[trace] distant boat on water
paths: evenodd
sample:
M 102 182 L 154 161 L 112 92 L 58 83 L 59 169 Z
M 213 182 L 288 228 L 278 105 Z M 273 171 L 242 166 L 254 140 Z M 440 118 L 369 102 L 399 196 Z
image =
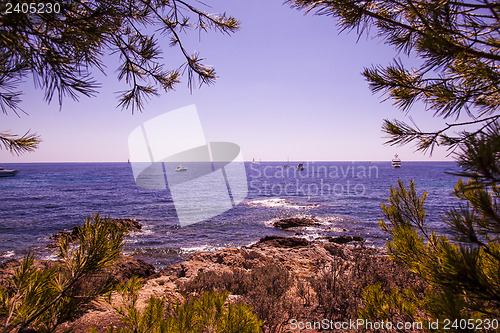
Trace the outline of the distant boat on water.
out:
M 297 170 L 299 171 L 303 171 L 304 170 L 304 166 L 303 163 L 299 163 L 297 166 Z
M 179 165 L 175 170 L 175 172 L 181 172 L 189 170 L 185 167 L 181 165 Z
M 286 168 L 290 167 L 289 162 L 289 156 L 287 159 L 287 162 L 284 166 L 284 168 Z
M 395 154 L 394 158 L 395 157 L 392 161 L 392 167 L 395 168 L 401 168 L 401 161 L 398 156 L 398 154 Z
M 12 177 L 19 173 L 19 170 L 7 170 L 0 167 L 0 177 Z

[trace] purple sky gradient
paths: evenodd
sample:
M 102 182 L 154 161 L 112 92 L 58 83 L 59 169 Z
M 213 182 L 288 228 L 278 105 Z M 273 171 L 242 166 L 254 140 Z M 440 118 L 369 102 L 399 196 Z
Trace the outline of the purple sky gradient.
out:
M 41 135 L 43 142 L 38 150 L 18 157 L 0 149 L 0 162 L 61 162 L 128 161 L 127 139 L 130 132 L 144 122 L 165 112 L 191 104 L 196 104 L 208 141 L 229 141 L 240 145 L 245 159 L 308 161 L 389 161 L 396 152 L 403 161 L 418 160 L 452 160 L 444 149 L 435 150 L 432 157 L 414 151 L 414 146 L 394 147 L 385 145 L 381 127 L 384 118 L 409 121 L 408 116 L 412 117 L 422 130 L 435 130 L 443 127 L 444 121 L 425 111 L 423 105 L 417 103 L 407 116 L 393 106 L 391 101 L 382 103 L 384 97 L 372 95 L 360 71 L 372 64 L 388 65 L 397 53 L 380 40 L 362 37 L 358 43 L 356 32 L 340 34 L 332 18 L 307 15 L 292 9 L 278 1 L 260 0 L 219 0 L 209 2 L 213 7 L 211 11 L 225 11 L 242 21 L 242 30 L 229 37 L 215 32 L 201 35 L 200 41 L 196 32 L 185 40 L 190 51 L 199 51 L 209 64 L 214 66 L 219 76 L 215 85 L 194 90 L 191 94 L 185 81 L 177 86 L 176 90 L 149 101 L 142 113 L 131 114 L 130 110 L 120 111 L 115 93 L 125 87 L 115 79 L 116 62 L 112 56 L 107 61 L 107 77 L 95 71 L 95 75 L 104 85 L 96 98 L 81 98 L 79 102 L 65 101 L 61 111 L 57 102 L 47 105 L 40 91 L 35 90 L 30 80 L 23 85 L 24 99 L 21 107 L 29 113 L 18 118 L 14 113 L 0 115 L 0 130 L 9 130 L 15 133 L 25 133 L 29 128 Z M 168 47 L 168 39 L 161 42 L 164 52 L 164 59 L 172 69 L 180 65 L 179 50 Z M 413 62 L 404 55 L 399 55 L 407 65 Z

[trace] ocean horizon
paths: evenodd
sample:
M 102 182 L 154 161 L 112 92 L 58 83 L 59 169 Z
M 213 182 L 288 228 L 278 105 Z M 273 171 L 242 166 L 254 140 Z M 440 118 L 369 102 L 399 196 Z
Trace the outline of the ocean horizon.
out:
M 131 233 L 126 239 L 125 252 L 161 268 L 180 261 L 195 251 L 212 251 L 224 248 L 244 246 L 257 242 L 261 238 L 269 235 L 302 237 L 311 240 L 327 236 L 360 236 L 366 239 L 365 246 L 383 247 L 388 237 L 379 229 L 378 222 L 382 217 L 380 203 L 387 201 L 390 186 L 395 186 L 399 178 L 406 184 L 413 178 L 419 193 L 428 192 L 426 204 L 429 226 L 439 233 L 448 233 L 448 227 L 440 220 L 446 209 L 458 206 L 458 200 L 450 194 L 459 177 L 447 173 L 460 171 L 454 161 L 431 162 L 403 161 L 402 169 L 393 169 L 390 162 L 336 162 L 267 161 L 253 163 L 245 162 L 248 190 L 247 197 L 233 208 L 201 222 L 181 227 L 170 189 L 145 189 L 136 185 L 130 164 L 126 162 L 90 162 L 4 163 L 3 168 L 21 170 L 15 177 L 0 178 L 0 262 L 13 258 L 20 258 L 29 251 L 39 253 L 43 259 L 56 259 L 46 244 L 52 243 L 50 236 L 62 230 L 71 230 L 74 226 L 82 224 L 85 217 L 96 212 L 114 218 L 134 218 L 142 224 L 142 232 Z M 316 218 L 320 225 L 290 230 L 283 230 L 272 227 L 276 220 L 292 217 Z M 298 172 L 297 163 L 304 163 L 304 170 Z M 197 192 L 195 197 L 211 194 Z

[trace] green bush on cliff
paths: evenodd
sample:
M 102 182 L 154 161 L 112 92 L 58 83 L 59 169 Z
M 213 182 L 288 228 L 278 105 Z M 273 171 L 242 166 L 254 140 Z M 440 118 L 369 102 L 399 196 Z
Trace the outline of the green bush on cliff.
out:
M 405 288 L 402 293 L 401 290 L 397 288 L 393 288 L 388 292 L 384 291 L 380 284 L 375 284 L 366 287 L 362 292 L 363 307 L 358 310 L 359 318 L 368 319 L 373 322 L 390 321 L 393 323 L 403 323 L 416 322 L 423 323 L 422 319 L 417 316 L 418 310 L 416 303 L 417 298 L 412 288 Z
M 27 328 L 33 328 L 40 332 L 52 332 L 62 323 L 74 317 L 78 309 L 82 304 L 87 303 L 110 290 L 112 286 L 112 281 L 107 271 L 118 259 L 123 245 L 124 232 L 111 223 L 109 218 L 104 218 L 97 214 L 86 218 L 84 226 L 80 228 L 78 235 L 79 245 L 72 245 L 66 237 L 59 241 L 57 250 L 60 261 L 43 267 L 36 263 L 32 254 L 26 256 L 15 270 L 12 278 L 6 280 L 6 287 L 0 287 L 0 320 L 2 332 L 14 332 L 21 331 Z
M 387 243 L 388 250 L 392 258 L 406 266 L 428 283 L 429 287 L 424 298 L 406 297 L 406 300 L 390 301 L 391 296 L 376 288 L 366 289 L 364 295 L 365 309 L 359 311 L 361 315 L 372 318 L 380 316 L 380 311 L 376 314 L 369 309 L 392 308 L 387 311 L 417 319 L 410 309 L 409 303 L 417 304 L 424 313 L 425 318 L 432 321 L 439 320 L 441 330 L 446 320 L 472 320 L 471 330 L 480 326 L 484 329 L 495 329 L 494 325 L 490 325 L 490 320 L 500 319 L 500 187 L 495 177 L 484 172 L 484 159 L 476 158 L 474 154 L 466 151 L 462 158 L 470 167 L 461 173 L 473 176 L 466 182 L 459 180 L 454 189 L 454 195 L 467 203 L 446 212 L 444 220 L 455 236 L 454 240 L 449 237 L 438 234 L 426 226 L 426 213 L 424 205 L 427 194 L 418 195 L 413 180 L 406 189 L 402 181 L 398 181 L 398 187 L 391 188 L 389 203 L 381 205 L 385 216 L 390 223 L 380 222 L 382 229 L 392 237 Z M 468 146 L 475 151 L 479 146 Z M 496 138 L 500 143 L 500 134 Z M 494 166 L 485 170 L 494 170 Z
M 273 262 L 269 262 L 261 267 L 255 267 L 249 271 L 241 269 L 236 269 L 231 272 L 224 272 L 206 271 L 200 272 L 193 280 L 180 284 L 180 289 L 183 294 L 188 295 L 192 293 L 197 294 L 209 291 L 223 292 L 224 290 L 228 290 L 234 294 L 240 295 L 243 301 L 251 306 L 254 312 L 262 322 L 266 330 L 270 332 L 279 332 L 282 326 L 291 318 L 296 318 L 300 307 L 297 300 L 292 297 L 288 292 L 293 286 L 294 282 L 294 278 L 284 266 Z
M 358 311 L 363 304 L 366 308 L 371 302 L 365 296 L 366 290 L 377 287 L 382 293 L 393 290 L 398 292 L 407 289 L 411 286 L 417 296 L 423 295 L 425 285 L 421 280 L 403 266 L 376 252 L 365 248 L 352 248 L 348 257 L 342 257 L 341 251 L 336 255 L 340 256 L 323 268 L 311 281 L 311 285 L 315 293 L 318 306 L 316 310 L 324 318 L 334 321 L 357 320 L 361 314 L 365 318 L 364 314 Z M 374 306 L 376 310 L 383 310 L 381 306 Z M 330 249 L 336 251 L 335 247 Z
M 142 312 L 138 307 L 138 292 L 141 287 L 141 279 L 133 278 L 125 284 L 118 287 L 117 293 L 122 302 L 117 305 L 113 298 L 114 294 L 109 292 L 107 300 L 121 317 L 125 327 L 115 330 L 111 325 L 108 329 L 108 333 L 197 333 L 201 332 L 228 333 L 254 333 L 261 332 L 262 323 L 247 305 L 241 303 L 225 305 L 230 292 L 225 291 L 221 293 L 215 292 L 206 292 L 195 298 L 190 298 L 184 303 L 168 306 L 164 300 L 151 296 Z

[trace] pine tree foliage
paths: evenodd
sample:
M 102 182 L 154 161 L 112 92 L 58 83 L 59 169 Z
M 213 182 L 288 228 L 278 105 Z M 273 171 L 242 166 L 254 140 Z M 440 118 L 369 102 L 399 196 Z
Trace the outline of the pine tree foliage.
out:
M 189 31 L 207 32 L 212 29 L 229 35 L 239 29 L 239 23 L 234 17 L 224 14 L 211 14 L 204 10 L 207 6 L 198 1 L 180 0 L 90 0 L 49 1 L 35 0 L 23 4 L 28 5 L 25 10 L 22 2 L 1 0 L 0 6 L 0 108 L 3 113 L 14 112 L 25 112 L 19 106 L 23 94 L 19 87 L 27 78 L 33 78 L 36 86 L 44 91 L 44 99 L 49 102 L 56 98 L 61 106 L 65 97 L 77 100 L 81 96 L 95 96 L 101 84 L 93 78 L 93 71 L 106 72 L 105 58 L 114 57 L 117 62 L 117 79 L 129 87 L 119 93 L 119 107 L 142 111 L 148 98 L 174 89 L 183 75 L 187 76 L 188 87 L 192 90 L 197 80 L 200 86 L 213 84 L 217 76 L 214 68 L 205 64 L 204 59 L 196 52 L 190 53 L 183 39 Z M 29 132 L 22 136 L 14 135 L 7 132 L 0 132 L 0 143 L 12 153 L 19 154 L 33 151 L 41 141 L 37 135 Z M 184 61 L 178 64 L 165 65 L 165 45 L 176 48 Z
M 418 322 L 422 323 L 423 321 L 417 314 L 417 304 L 415 295 L 411 289 L 405 289 L 404 293 L 400 293 L 396 288 L 387 293 L 384 292 L 380 284 L 375 284 L 363 289 L 363 295 L 364 307 L 359 309 L 358 311 L 360 318 L 366 319 L 379 322 L 383 320 L 391 319 L 391 322 Z
M 140 310 L 138 306 L 138 293 L 142 286 L 142 281 L 138 278 L 133 278 L 125 284 L 119 286 L 116 293 L 108 293 L 107 301 L 121 317 L 126 327 L 114 330 L 113 326 L 108 327 L 108 332 L 125 333 L 196 333 L 203 332 L 226 333 L 254 333 L 261 332 L 262 323 L 247 305 L 241 303 L 225 305 L 230 292 L 205 292 L 198 297 L 189 299 L 183 303 L 177 303 L 171 306 L 164 300 L 151 296 L 145 308 Z M 117 294 L 122 302 L 115 301 Z
M 455 242 L 429 229 L 426 224 L 426 212 L 424 206 L 426 194 L 418 195 L 413 180 L 407 189 L 400 180 L 398 186 L 392 188 L 388 204 L 382 204 L 384 216 L 389 223 L 381 221 L 380 226 L 392 237 L 387 243 L 388 250 L 392 258 L 402 263 L 429 283 L 430 287 L 429 294 L 420 304 L 431 318 L 441 319 L 480 318 L 500 318 L 500 228 L 500 188 L 497 184 L 489 187 L 476 180 L 470 180 L 466 183 L 459 181 L 455 188 L 454 195 L 467 203 L 457 208 L 448 211 L 444 220 L 456 237 Z
M 111 223 L 109 218 L 104 218 L 97 214 L 86 219 L 84 226 L 79 229 L 79 245 L 70 245 L 67 239 L 62 239 L 57 250 L 60 261 L 44 268 L 36 263 L 32 254 L 25 257 L 11 279 L 7 280 L 7 288 L 0 288 L 0 326 L 2 332 L 17 332 L 29 328 L 34 328 L 39 332 L 53 332 L 62 323 L 74 317 L 81 305 L 89 302 L 98 296 L 107 293 L 113 286 L 113 282 L 107 270 L 118 260 L 123 243 L 124 232 Z
M 500 122 L 496 122 L 490 126 L 487 130 L 476 135 L 471 135 L 464 133 L 461 147 L 464 153 L 458 156 L 458 163 L 462 170 L 458 175 L 477 180 L 488 185 L 500 184 Z
M 61 105 L 64 97 L 76 99 L 80 96 L 94 96 L 100 84 L 92 77 L 92 70 L 105 71 L 104 56 L 115 55 L 119 58 L 117 70 L 118 79 L 125 82 L 131 88 L 121 92 L 119 105 L 126 108 L 142 110 L 145 100 L 161 90 L 168 91 L 173 89 L 183 74 L 187 75 L 190 88 L 198 78 L 200 84 L 211 84 L 216 78 L 215 70 L 205 64 L 198 53 L 190 53 L 182 40 L 183 35 L 191 30 L 202 32 L 213 30 L 229 34 L 239 29 L 239 22 L 234 18 L 225 14 L 210 14 L 198 7 L 207 7 L 200 2 L 184 0 L 88 0 L 58 1 L 57 11 L 54 2 L 51 11 L 45 10 L 25 13 L 13 10 L 7 13 L 7 1 L 1 1 L 0 32 L 0 106 L 3 112 L 18 110 L 22 94 L 17 87 L 26 77 L 31 76 L 37 85 L 44 90 L 46 100 L 51 101 L 55 96 Z M 166 67 L 163 59 L 162 38 L 169 40 L 170 46 L 177 48 L 185 60 L 181 65 Z M 34 5 L 46 5 L 46 1 L 33 0 Z
M 413 125 L 397 120 L 385 120 L 383 130 L 389 137 L 388 144 L 404 144 L 415 142 L 418 150 L 432 151 L 435 145 L 443 145 L 453 149 L 466 137 L 490 127 L 499 120 L 500 92 L 500 6 L 499 1 L 481 0 L 443 0 L 435 1 L 413 0 L 334 0 L 330 1 L 310 0 L 289 0 L 292 6 L 315 14 L 333 16 L 342 30 L 356 30 L 359 35 L 374 30 L 376 35 L 400 52 L 421 60 L 419 67 L 407 68 L 400 59 L 396 59 L 392 64 L 386 67 L 376 65 L 365 69 L 363 73 L 374 93 L 379 92 L 384 93 L 397 107 L 407 113 L 417 100 L 423 102 L 428 110 L 436 116 L 446 119 L 455 119 L 465 112 L 472 120 L 450 123 L 445 127 L 436 131 L 424 131 Z M 449 132 L 458 128 L 464 128 L 468 130 L 460 135 Z
M 500 182 L 500 113 L 500 2 L 487 0 L 442 0 L 436 1 L 398 0 L 289 0 L 291 6 L 320 15 L 333 16 L 342 30 L 356 30 L 360 36 L 374 30 L 376 35 L 398 51 L 419 60 L 416 67 L 408 69 L 399 58 L 387 67 L 376 65 L 365 69 L 363 73 L 374 93 L 383 92 L 401 111 L 408 112 L 418 100 L 435 116 L 453 120 L 437 131 L 423 131 L 415 124 L 410 124 L 397 120 L 384 120 L 383 131 L 390 136 L 387 143 L 404 145 L 414 142 L 418 150 L 431 152 L 436 145 L 444 145 L 453 151 L 462 170 L 454 174 L 469 178 L 456 184 L 453 194 L 462 201 L 460 207 L 447 211 L 444 221 L 448 226 L 451 236 L 439 235 L 427 226 L 425 204 L 426 194 L 419 195 L 412 180 L 408 188 L 400 181 L 390 191 L 389 202 L 382 205 L 384 220 L 380 225 L 390 236 L 387 246 L 391 256 L 429 283 L 428 295 L 423 299 L 398 299 L 391 293 L 384 293 L 375 285 L 365 290 L 366 307 L 363 314 L 374 317 L 389 315 L 388 307 L 399 307 L 398 313 L 413 316 L 400 305 L 413 302 L 426 311 L 423 317 L 443 319 L 499 317 L 500 302 Z M 457 119 L 466 116 L 471 120 Z
M 19 155 L 26 152 L 30 152 L 36 150 L 41 142 L 40 137 L 36 133 L 32 133 L 28 132 L 21 136 L 12 134 L 10 133 L 0 132 L 0 149 L 4 148 L 10 152 L 14 154 Z

